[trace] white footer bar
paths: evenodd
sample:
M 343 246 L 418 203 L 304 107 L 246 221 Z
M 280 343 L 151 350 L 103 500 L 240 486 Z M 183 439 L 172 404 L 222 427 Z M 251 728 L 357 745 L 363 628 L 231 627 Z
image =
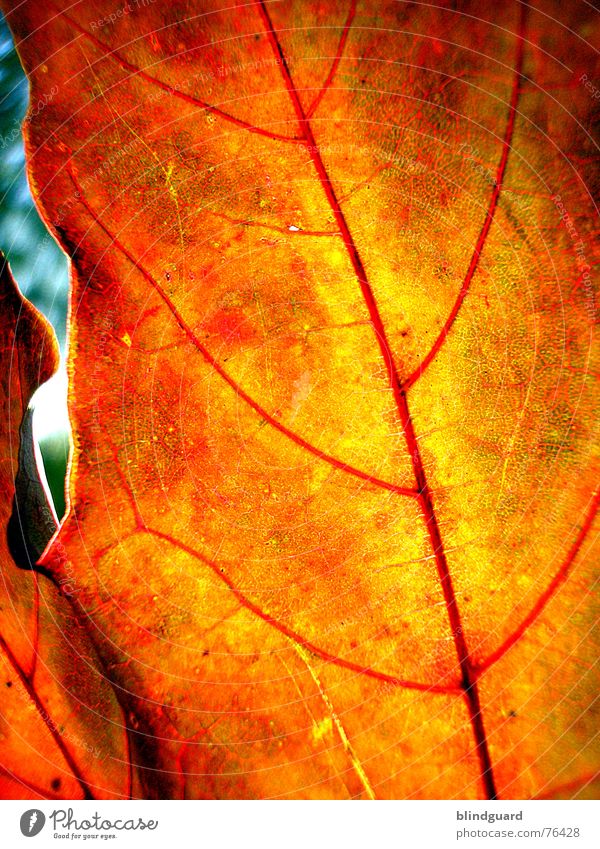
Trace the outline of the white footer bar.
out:
M 598 849 L 600 845 L 600 803 L 593 801 L 464 802 L 432 801 L 384 801 L 372 804 L 362 802 L 274 801 L 168 801 L 24 802 L 0 801 L 0 845 L 12 848 L 21 846 L 110 845 L 117 847 L 145 847 L 227 849 L 338 849 L 396 849 L 429 846 L 437 848 L 480 849 L 484 847 L 547 847 L 551 849 Z

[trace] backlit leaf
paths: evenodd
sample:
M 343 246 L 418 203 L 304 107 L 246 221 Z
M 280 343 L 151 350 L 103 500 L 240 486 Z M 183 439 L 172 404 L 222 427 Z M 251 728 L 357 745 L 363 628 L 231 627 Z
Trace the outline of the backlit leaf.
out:
M 4 798 L 85 798 L 127 795 L 130 780 L 122 716 L 112 688 L 100 672 L 96 655 L 85 630 L 75 619 L 70 602 L 63 596 L 76 593 L 75 576 L 63 577 L 61 592 L 45 577 L 16 566 L 12 556 L 19 550 L 21 565 L 30 565 L 19 541 L 19 530 L 39 532 L 28 551 L 31 558 L 43 535 L 52 532 L 53 517 L 50 506 L 44 501 L 35 464 L 22 465 L 17 476 L 17 458 L 27 463 L 31 436 L 29 414 L 20 428 L 28 404 L 36 387 L 50 377 L 56 367 L 58 354 L 55 337 L 44 318 L 19 294 L 4 258 L 0 262 L 0 352 L 3 381 L 0 397 L 3 425 L 0 472 L 2 526 L 4 530 L 0 544 L 0 796 Z M 13 510 L 10 551 L 6 531 Z M 14 509 L 15 476 L 19 482 Z
M 597 256 L 597 149 L 590 134 L 596 100 L 580 78 L 595 79 L 597 18 L 584 3 L 420 5 L 388 2 L 139 3 L 125 14 L 116 2 L 30 3 L 6 12 L 32 85 L 34 105 L 53 85 L 59 92 L 28 123 L 29 174 L 40 207 L 72 259 L 70 409 L 75 435 L 69 514 L 43 564 L 61 582 L 70 563 L 79 588 L 73 602 L 118 690 L 147 797 L 521 798 L 586 793 L 598 766 L 595 659 L 599 650 L 593 595 L 598 476 L 596 304 L 591 280 Z

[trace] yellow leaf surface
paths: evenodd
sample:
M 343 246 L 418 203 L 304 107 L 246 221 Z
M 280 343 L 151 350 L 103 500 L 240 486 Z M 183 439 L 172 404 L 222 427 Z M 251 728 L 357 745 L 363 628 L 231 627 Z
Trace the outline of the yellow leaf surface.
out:
M 596 771 L 597 608 L 590 602 L 597 574 L 598 346 L 594 343 L 597 161 L 590 131 L 594 100 L 576 75 L 598 68 L 591 45 L 598 22 L 582 4 L 469 4 L 463 8 L 367 2 L 150 3 L 120 16 L 109 1 L 78 4 L 30 2 L 6 11 L 37 102 L 52 85 L 59 92 L 28 124 L 29 175 L 41 209 L 72 259 L 70 404 L 75 440 L 68 516 L 43 563 L 59 581 L 72 563 L 79 591 L 73 601 L 114 681 L 128 724 L 144 796 L 210 798 L 518 798 L 585 793 Z

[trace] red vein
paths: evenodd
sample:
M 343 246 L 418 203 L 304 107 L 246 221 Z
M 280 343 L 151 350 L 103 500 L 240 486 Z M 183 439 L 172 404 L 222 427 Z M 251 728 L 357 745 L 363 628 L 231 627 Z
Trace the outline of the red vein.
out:
M 57 746 L 74 776 L 80 785 L 86 799 L 95 799 L 90 788 L 68 748 L 65 744 L 59 731 L 43 705 L 30 680 L 21 667 L 12 651 L 2 635 L 0 633 L 0 647 L 4 652 L 9 662 L 22 684 L 44 723 L 47 727 Z
M 406 395 L 399 378 L 381 316 L 363 264 L 319 151 L 310 123 L 305 114 L 282 48 L 263 0 L 256 0 L 257 8 L 261 16 L 301 128 L 305 143 L 341 233 L 369 313 L 371 321 L 386 368 L 410 455 L 417 484 L 419 505 L 427 528 L 436 562 L 436 568 L 443 593 L 461 673 L 461 683 L 467 706 L 480 766 L 481 777 L 487 798 L 496 799 L 497 794 L 482 715 L 477 682 L 461 622 L 459 611 L 430 490 L 408 406 Z
M 476 677 L 465 636 L 460 614 L 430 489 L 427 479 L 405 392 L 400 386 L 396 375 L 397 401 L 408 448 L 411 455 L 414 472 L 420 493 L 419 502 L 429 536 L 436 563 L 436 567 L 443 594 L 462 677 L 462 683 L 479 760 L 482 781 L 488 798 L 493 799 L 497 798 L 497 794 L 482 713 Z
M 466 277 L 454 307 L 438 339 L 418 370 L 418 375 L 411 375 L 403 388 L 400 382 L 380 314 L 362 262 L 321 157 L 307 116 L 304 112 L 282 49 L 263 0 L 258 0 L 257 5 L 273 49 L 279 60 L 279 65 L 302 131 L 302 141 L 307 147 L 337 222 L 363 295 L 386 367 L 411 457 L 418 488 L 418 500 L 428 531 L 445 600 L 462 675 L 461 685 L 466 698 L 480 762 L 482 777 L 488 798 L 496 798 L 496 793 L 480 704 L 476 678 L 464 635 L 437 519 L 404 389 L 416 380 L 436 354 L 455 319 L 469 287 L 490 229 L 500 193 L 513 132 L 523 51 L 523 33 L 526 7 L 522 6 L 518 47 L 517 70 L 502 157 L 490 205 Z M 153 279 L 113 237 L 114 241 L 167 302 L 178 323 L 208 360 L 241 396 L 257 410 L 256 406 L 222 371 L 180 317 L 174 306 Z M 323 652 L 300 638 L 299 643 L 325 659 L 368 674 L 367 670 Z M 277 623 L 246 598 L 245 605 L 294 640 L 298 637 L 281 623 Z M 168 86 L 126 63 L 130 70 L 178 95 Z M 207 562 L 200 554 L 159 532 L 151 532 L 185 549 Z M 385 680 L 408 686 L 406 682 L 385 675 Z M 244 598 L 234 585 L 223 576 L 240 600 Z M 316 449 L 302 441 L 298 443 L 314 453 Z M 278 424 L 265 415 L 266 420 L 285 432 Z M 93 216 L 108 235 L 106 228 Z M 209 106 L 195 101 L 205 109 Z
M 600 778 L 600 770 L 595 772 L 586 774 L 576 779 L 559 785 L 543 793 L 537 794 L 532 798 L 537 800 L 552 799 L 557 799 L 558 796 L 565 794 L 571 791 L 578 791 L 572 794 L 569 798 L 574 799 L 591 784 L 595 781 Z
M 99 228 L 104 232 L 114 246 L 118 248 L 155 290 L 167 306 L 181 329 L 207 362 L 226 383 L 233 389 L 235 393 L 253 409 L 269 424 L 305 450 L 336 468 L 374 485 L 407 497 L 416 498 L 418 494 L 415 489 L 400 486 L 378 478 L 344 463 L 340 460 L 322 451 L 280 423 L 246 393 L 220 365 L 205 347 L 184 319 L 173 302 L 155 279 L 120 241 L 113 232 L 108 229 L 86 200 L 70 165 L 66 167 L 73 183 L 79 194 L 80 201 Z
M 266 137 L 273 140 L 297 143 L 298 140 L 293 137 L 280 134 L 258 127 L 238 118 L 231 114 L 194 96 L 185 93 L 149 74 L 140 68 L 126 60 L 122 56 L 84 28 L 74 19 L 51 3 L 49 5 L 67 22 L 104 52 L 106 57 L 115 61 L 125 70 L 151 84 L 156 86 L 171 95 L 191 105 L 198 107 L 224 119 L 243 129 Z
M 521 637 L 540 615 L 546 606 L 567 578 L 577 556 L 592 526 L 595 517 L 600 506 L 600 489 L 594 495 L 584 521 L 566 558 L 559 570 L 531 610 L 519 626 L 502 644 L 499 648 L 484 660 L 476 668 L 479 675 L 500 659 Z
M 517 38 L 517 52 L 515 64 L 515 72 L 501 157 L 497 170 L 494 185 L 485 219 L 477 240 L 465 277 L 451 312 L 429 352 L 417 367 L 402 383 L 406 390 L 418 380 L 440 350 L 461 308 L 470 288 L 492 225 L 503 185 L 513 136 L 519 98 L 524 54 L 524 35 L 527 6 L 523 3 L 521 9 L 519 27 Z
M 350 8 L 340 39 L 336 55 L 331 67 L 328 75 L 319 93 L 306 113 L 307 118 L 311 117 L 317 109 L 328 89 L 329 89 L 337 71 L 344 51 L 350 28 L 356 13 L 356 0 L 351 0 Z
M 325 661 L 335 665 L 380 681 L 392 686 L 415 690 L 444 694 L 457 694 L 463 691 L 457 686 L 446 686 L 406 680 L 344 659 L 330 653 L 307 640 L 300 634 L 266 612 L 244 594 L 216 563 L 194 549 L 170 535 L 146 526 L 140 530 L 165 541 L 187 553 L 209 567 L 227 586 L 242 605 L 268 624 L 303 648 Z

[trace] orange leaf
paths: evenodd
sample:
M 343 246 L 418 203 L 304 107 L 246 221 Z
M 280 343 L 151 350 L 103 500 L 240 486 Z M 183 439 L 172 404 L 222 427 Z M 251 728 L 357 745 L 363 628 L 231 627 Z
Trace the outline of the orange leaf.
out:
M 49 580 L 29 570 L 18 569 L 13 561 L 4 532 L 0 544 L 0 685 L 2 692 L 0 712 L 0 797 L 5 798 L 87 798 L 126 795 L 129 780 L 122 717 L 111 686 L 102 678 L 92 646 L 68 603 Z M 6 262 L 0 258 L 0 298 L 1 302 L 0 349 L 4 382 L 1 393 L 3 429 L 0 473 L 2 525 L 6 530 L 13 505 L 18 449 L 21 441 L 21 459 L 27 430 L 20 425 L 34 390 L 52 375 L 57 365 L 58 352 L 54 334 L 43 317 L 22 297 L 15 285 Z M 17 494 L 11 533 L 13 541 L 28 519 L 37 472 L 33 466 L 29 468 L 30 486 Z M 50 508 L 40 501 L 36 513 L 49 515 Z
M 518 798 L 584 793 L 599 764 L 592 705 L 596 693 L 592 546 L 597 528 L 597 345 L 593 346 L 594 298 L 590 273 L 596 257 L 593 191 L 597 151 L 588 133 L 594 100 L 577 75 L 594 73 L 593 19 L 583 5 L 470 4 L 469 11 L 391 3 L 254 2 L 235 9 L 216 3 L 150 3 L 121 14 L 108 1 L 69 5 L 29 1 L 6 13 L 31 81 L 33 104 L 53 85 L 58 94 L 28 122 L 29 170 L 39 203 L 72 259 L 70 407 L 76 441 L 68 516 L 43 562 L 59 582 L 72 563 L 79 590 L 74 602 L 117 686 L 147 796 L 223 797 Z

